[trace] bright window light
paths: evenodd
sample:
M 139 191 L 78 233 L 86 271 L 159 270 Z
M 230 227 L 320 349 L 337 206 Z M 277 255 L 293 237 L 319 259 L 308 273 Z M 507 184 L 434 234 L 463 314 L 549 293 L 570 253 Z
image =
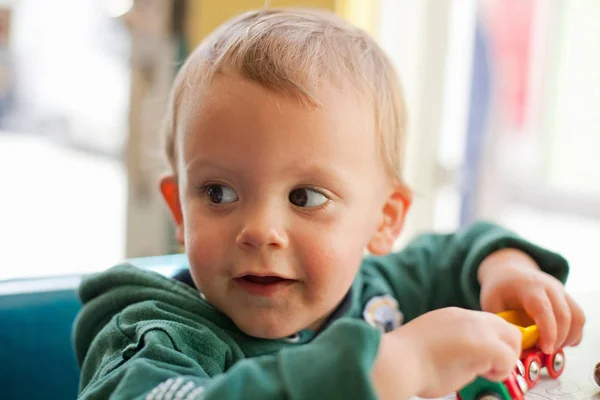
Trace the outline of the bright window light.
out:
M 116 18 L 120 17 L 124 15 L 132 9 L 133 5 L 133 0 L 105 0 L 105 6 L 107 14 L 111 17 Z

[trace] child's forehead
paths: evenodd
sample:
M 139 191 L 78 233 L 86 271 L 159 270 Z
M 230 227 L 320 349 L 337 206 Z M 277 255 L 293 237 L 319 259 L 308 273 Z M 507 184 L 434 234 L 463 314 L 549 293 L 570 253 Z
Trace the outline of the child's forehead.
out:
M 268 158 L 271 151 L 289 155 L 288 159 L 302 162 L 302 153 L 307 159 L 330 158 L 334 161 L 343 152 L 359 159 L 363 151 L 377 147 L 378 142 L 373 112 L 357 97 L 349 95 L 332 86 L 323 86 L 314 94 L 321 104 L 317 106 L 307 106 L 298 97 L 283 91 L 271 90 L 237 75 L 221 74 L 201 90 L 189 94 L 179 113 L 178 151 L 185 163 L 201 154 L 211 153 L 236 164 L 236 154 L 250 152 L 260 158 Z M 362 146 L 354 145 L 358 140 Z
M 255 80 L 249 79 L 239 72 L 229 69 L 215 74 L 207 78 L 203 78 L 201 70 L 196 73 L 189 73 L 189 78 L 184 85 L 177 107 L 178 125 L 185 129 L 185 124 L 200 112 L 209 107 L 215 113 L 215 108 L 209 106 L 219 105 L 221 114 L 236 114 L 235 105 L 248 100 L 252 103 L 254 98 L 261 97 L 263 106 L 260 111 L 269 114 L 279 114 L 285 110 L 289 112 L 290 108 L 302 112 L 312 113 L 337 114 L 351 112 L 361 114 L 362 118 L 369 126 L 374 122 L 373 103 L 348 84 L 339 85 L 333 82 L 319 81 L 299 78 L 297 87 L 284 86 L 280 87 L 269 86 Z
M 321 81 L 300 81 L 299 87 L 273 87 L 244 77 L 241 73 L 229 70 L 214 75 L 208 80 L 197 79 L 189 84 L 180 104 L 180 115 L 188 117 L 202 110 L 210 107 L 213 113 L 218 106 L 223 113 L 236 113 L 236 106 L 244 104 L 257 107 L 260 112 L 268 114 L 280 114 L 284 112 L 302 113 L 307 115 L 320 114 L 331 116 L 350 113 L 361 113 L 361 120 L 370 126 L 374 120 L 373 103 L 348 85 L 341 86 L 334 83 Z

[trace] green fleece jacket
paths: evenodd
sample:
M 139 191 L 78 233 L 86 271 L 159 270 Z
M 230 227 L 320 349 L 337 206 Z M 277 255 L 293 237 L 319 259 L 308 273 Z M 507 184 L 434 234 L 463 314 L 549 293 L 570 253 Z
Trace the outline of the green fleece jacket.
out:
M 192 287 L 164 276 L 128 265 L 120 265 L 101 273 L 89 276 L 81 283 L 80 296 L 84 306 L 75 323 L 74 340 L 81 371 L 80 399 L 372 399 L 376 397 L 370 378 L 370 371 L 377 353 L 381 332 L 395 328 L 398 322 L 406 322 L 430 310 L 450 306 L 479 309 L 479 287 L 476 276 L 479 263 L 493 251 L 509 247 L 521 249 L 533 257 L 543 270 L 564 282 L 568 272 L 567 262 L 560 256 L 536 246 L 493 224 L 481 222 L 453 234 L 428 234 L 420 236 L 400 252 L 381 257 L 366 257 L 347 296 L 321 332 L 302 331 L 290 338 L 268 340 L 251 337 L 241 332 L 229 318 L 214 308 Z

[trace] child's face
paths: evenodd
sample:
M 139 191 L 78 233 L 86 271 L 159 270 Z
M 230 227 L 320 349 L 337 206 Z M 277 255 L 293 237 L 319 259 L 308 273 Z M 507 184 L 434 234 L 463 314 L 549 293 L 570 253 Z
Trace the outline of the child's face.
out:
M 336 307 L 349 289 L 359 267 L 365 247 L 380 254 L 388 251 L 403 222 L 404 208 L 386 175 L 374 131 L 373 113 L 354 96 L 326 87 L 316 93 L 323 108 L 306 108 L 296 97 L 271 91 L 236 75 L 217 76 L 201 99 L 186 98 L 179 108 L 177 148 L 179 177 L 162 180 L 163 193 L 172 184 L 179 196 L 174 200 L 168 200 L 174 215 L 181 212 L 182 220 L 176 221 L 190 261 L 192 277 L 209 302 L 232 319 L 240 329 L 252 336 L 267 338 L 285 337 L 305 328 L 317 329 Z

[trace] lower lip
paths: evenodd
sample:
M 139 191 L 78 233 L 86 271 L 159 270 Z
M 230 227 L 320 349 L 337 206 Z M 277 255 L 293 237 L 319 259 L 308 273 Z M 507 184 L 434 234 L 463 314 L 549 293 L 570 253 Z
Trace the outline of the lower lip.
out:
M 242 278 L 237 278 L 233 280 L 238 286 L 247 292 L 255 296 L 270 297 L 275 295 L 279 292 L 287 288 L 292 285 L 296 281 L 292 280 L 283 280 L 276 282 L 267 284 L 263 284 L 252 282 Z

